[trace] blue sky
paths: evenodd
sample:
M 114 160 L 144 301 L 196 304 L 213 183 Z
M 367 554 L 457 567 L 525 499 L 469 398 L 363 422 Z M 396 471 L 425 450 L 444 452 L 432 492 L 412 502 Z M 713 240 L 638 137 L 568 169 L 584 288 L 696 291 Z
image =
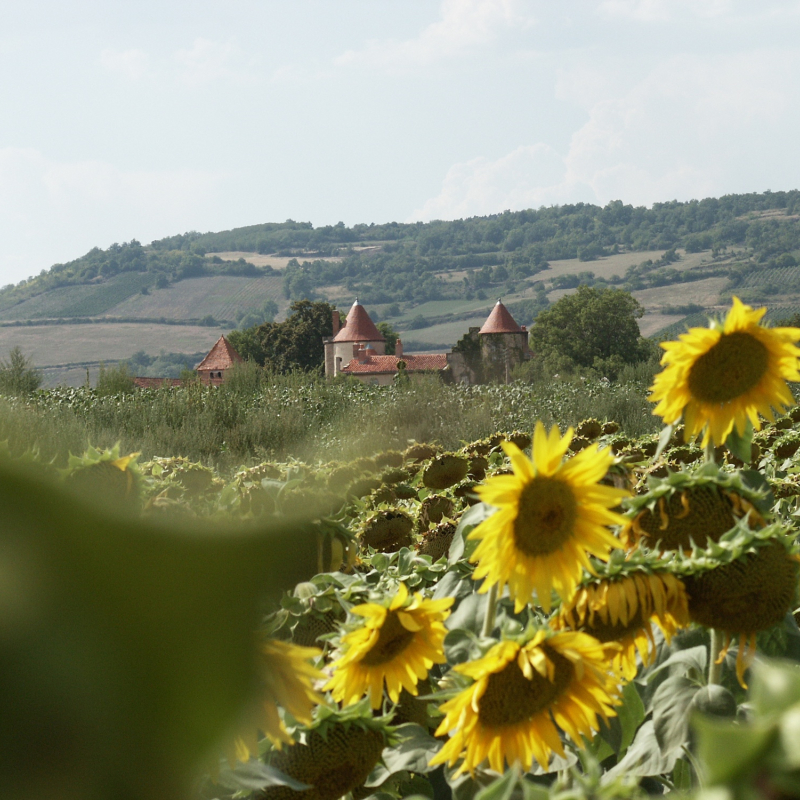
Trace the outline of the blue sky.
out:
M 97 247 L 136 238 L 143 242 L 188 230 L 214 230 L 290 218 L 321 224 L 446 219 L 573 201 L 646 203 L 740 192 L 800 188 L 800 2 L 709 0 L 228 0 L 221 2 L 166 0 L 136 2 L 5 0 L 0 7 L 0 284 L 14 282 Z

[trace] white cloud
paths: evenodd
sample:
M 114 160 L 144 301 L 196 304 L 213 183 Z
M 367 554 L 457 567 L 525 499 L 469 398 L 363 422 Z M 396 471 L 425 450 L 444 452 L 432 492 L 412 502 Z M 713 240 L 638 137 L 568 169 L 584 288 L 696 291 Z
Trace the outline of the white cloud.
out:
M 106 68 L 112 71 L 121 73 L 131 80 L 137 80 L 148 74 L 150 63 L 149 55 L 142 50 L 132 49 L 121 51 L 105 48 L 100 54 L 100 63 Z
M 603 204 L 614 198 L 645 206 L 657 201 L 718 195 L 728 192 L 786 188 L 800 167 L 793 132 L 797 130 L 800 95 L 800 54 L 770 51 L 728 56 L 676 56 L 666 60 L 628 88 L 614 94 L 611 83 L 598 80 L 600 96 L 574 89 L 589 67 L 578 64 L 574 75 L 562 75 L 563 93 L 584 106 L 588 118 L 574 133 L 563 157 L 542 143 L 520 148 L 497 160 L 478 158 L 451 166 L 438 193 L 413 212 L 411 219 L 456 218 L 555 203 L 589 201 Z
M 198 85 L 221 79 L 247 79 L 248 71 L 243 62 L 242 55 L 232 42 L 217 42 L 199 37 L 194 40 L 191 48 L 178 50 L 174 55 L 174 59 L 181 68 L 181 80 L 191 85 Z
M 334 61 L 339 65 L 363 63 L 390 69 L 402 69 L 424 65 L 493 43 L 502 32 L 528 26 L 533 22 L 532 16 L 526 12 L 524 0 L 441 0 L 439 19 L 424 29 L 416 38 L 407 40 L 372 41 L 364 49 L 347 51 Z
M 670 20 L 676 16 L 683 16 L 687 12 L 698 17 L 715 17 L 723 15 L 729 11 L 731 5 L 730 0 L 603 0 L 598 7 L 599 12 L 610 16 L 626 18 L 646 22 L 661 22 Z
M 223 173 L 182 170 L 160 172 L 125 170 L 101 161 L 58 162 L 31 148 L 0 148 L 0 283 L 17 281 L 51 265 L 82 254 L 95 245 L 110 245 L 109 237 L 125 240 L 135 236 L 143 241 L 196 227 L 200 218 L 209 215 L 229 177 Z

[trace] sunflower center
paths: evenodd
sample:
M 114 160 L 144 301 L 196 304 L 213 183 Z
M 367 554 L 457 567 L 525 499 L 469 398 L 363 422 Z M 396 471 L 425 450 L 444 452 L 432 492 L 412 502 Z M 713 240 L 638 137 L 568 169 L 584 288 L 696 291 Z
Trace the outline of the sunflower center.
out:
M 516 660 L 509 663 L 502 671 L 489 676 L 487 687 L 480 700 L 478 717 L 482 724 L 489 727 L 497 727 L 510 726 L 531 719 L 535 714 L 548 709 L 573 680 L 574 670 L 572 663 L 557 652 L 545 646 L 544 650 L 555 667 L 553 683 L 534 670 L 531 680 L 526 678 Z
M 626 636 L 644 629 L 646 622 L 643 618 L 641 605 L 625 625 L 620 621 L 612 623 L 607 619 L 602 619 L 600 615 L 596 614 L 594 619 L 591 623 L 587 621 L 579 626 L 581 630 L 603 643 L 620 641 Z
M 769 358 L 767 349 L 758 339 L 747 333 L 740 331 L 722 335 L 718 343 L 696 360 L 689 372 L 688 381 L 689 390 L 694 397 L 703 402 L 716 403 L 725 403 L 740 397 L 758 384 L 768 367 Z
M 557 550 L 572 536 L 577 512 L 577 503 L 569 486 L 563 481 L 547 477 L 536 477 L 522 489 L 517 516 L 514 522 L 514 538 L 517 549 L 530 556 L 538 556 L 548 554 Z
M 408 646 L 414 637 L 414 633 L 406 629 L 400 621 L 396 611 L 389 611 L 380 630 L 379 636 L 377 641 L 359 662 L 365 665 L 370 666 L 377 666 L 392 660 Z

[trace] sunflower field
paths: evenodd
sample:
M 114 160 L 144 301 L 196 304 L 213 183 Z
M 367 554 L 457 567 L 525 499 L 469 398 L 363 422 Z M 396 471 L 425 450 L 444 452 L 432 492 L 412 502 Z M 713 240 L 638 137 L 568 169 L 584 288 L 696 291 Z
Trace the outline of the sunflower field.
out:
M 272 459 L 223 474 L 187 457 L 149 457 L 112 448 L 87 450 L 61 467 L 32 452 L 0 456 L 0 503 L 5 527 L 0 546 L 0 791 L 3 797 L 302 800 L 637 798 L 663 794 L 718 800 L 800 797 L 800 546 L 795 525 L 800 512 L 800 412 L 790 387 L 800 381 L 800 329 L 766 327 L 762 313 L 735 301 L 727 316 L 669 342 L 651 392 L 657 432 L 633 436 L 612 419 L 590 416 L 568 428 L 535 420 L 456 446 L 427 442 L 324 463 Z

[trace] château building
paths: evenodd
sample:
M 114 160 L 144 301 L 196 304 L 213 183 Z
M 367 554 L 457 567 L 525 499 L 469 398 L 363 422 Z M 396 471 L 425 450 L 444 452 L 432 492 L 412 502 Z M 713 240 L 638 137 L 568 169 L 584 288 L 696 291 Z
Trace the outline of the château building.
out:
M 508 382 L 512 369 L 530 357 L 527 330 L 516 323 L 508 310 L 499 299 L 483 326 L 471 328 L 449 353 L 410 354 L 404 352 L 402 342 L 399 338 L 393 355 L 385 354 L 385 339 L 373 322 L 363 305 L 356 298 L 343 325 L 338 311 L 333 311 L 333 336 L 323 339 L 325 354 L 325 375 L 331 379 L 339 375 L 353 375 L 363 382 L 379 385 L 391 384 L 402 370 L 411 379 L 421 375 L 439 374 L 445 380 L 461 383 L 474 384 L 495 381 Z

